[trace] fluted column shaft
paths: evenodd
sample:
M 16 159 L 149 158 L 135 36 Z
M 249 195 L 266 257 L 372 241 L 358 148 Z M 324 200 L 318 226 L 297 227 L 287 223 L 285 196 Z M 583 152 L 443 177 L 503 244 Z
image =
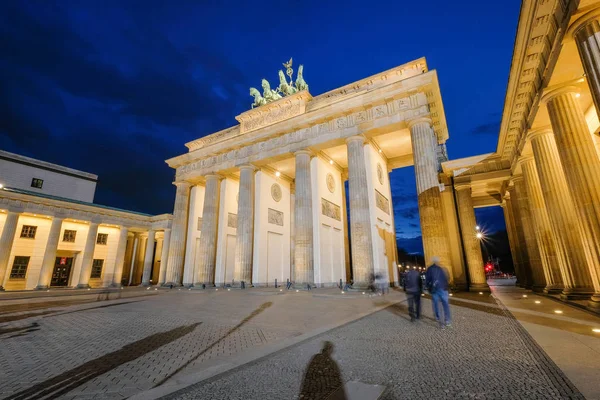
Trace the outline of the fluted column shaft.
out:
M 158 285 L 163 285 L 166 281 L 167 269 L 169 249 L 170 247 L 171 229 L 164 229 L 163 246 L 161 256 L 161 260 L 159 274 L 159 278 Z
M 176 182 L 177 189 L 176 194 L 173 217 L 171 239 L 168 254 L 167 264 L 163 267 L 166 268 L 166 284 L 180 285 L 182 280 L 185 251 L 189 204 L 190 188 L 190 183 L 186 182 Z
M 510 196 L 510 201 L 509 203 L 511 211 L 513 224 L 519 251 L 520 259 L 520 267 L 522 276 L 519 280 L 521 287 L 530 289 L 532 286 L 531 268 L 530 259 L 523 226 L 523 220 L 521 216 L 521 211 L 519 203 L 519 198 L 514 185 L 508 187 L 508 191 Z
M 371 276 L 374 272 L 373 249 L 373 245 L 371 225 L 372 225 L 369 207 L 369 194 L 367 183 L 367 175 L 364 151 L 364 137 L 360 136 L 355 136 L 347 140 L 349 186 L 350 220 L 352 259 L 353 283 L 355 287 L 365 287 L 369 285 Z
M 527 288 L 530 288 L 536 291 L 542 291 L 545 287 L 544 269 L 539 248 L 537 241 L 531 213 L 531 207 L 525 183 L 522 175 L 514 177 L 515 192 L 517 196 L 520 216 L 521 220 L 520 223 L 523 229 L 523 234 L 529 260 L 529 280 Z
M 557 253 L 562 254 L 564 261 L 561 270 L 561 274 L 564 285 L 563 296 L 568 298 L 577 297 L 589 297 L 592 285 L 588 267 L 589 261 L 584 248 L 579 224 L 575 208 L 560 161 L 556 142 L 550 130 L 542 130 L 531 135 L 531 142 L 541 186 L 550 217 L 550 222 L 556 238 Z
M 255 166 L 242 166 L 240 169 L 240 179 L 238 201 L 236 240 L 234 279 L 237 283 L 243 281 L 247 283 L 252 283 L 252 272 L 254 232 L 254 208 Z
M 441 259 L 441 264 L 451 272 L 451 259 L 446 227 L 444 220 L 438 176 L 439 165 L 436 152 L 437 142 L 430 120 L 418 120 L 410 125 L 418 199 L 418 203 L 422 236 L 426 263 L 431 262 L 432 257 L 437 256 Z
M 466 256 L 468 272 L 470 280 L 470 290 L 476 291 L 489 290 L 486 279 L 481 251 L 480 241 L 476 236 L 476 222 L 471 194 L 471 189 L 470 185 L 455 185 L 457 196 L 459 221 L 460 221 L 464 252 Z
M 214 282 L 218 225 L 220 190 L 221 175 L 208 175 L 206 178 L 201 230 L 199 250 L 199 263 L 197 269 L 198 273 L 193 286 L 196 286 L 204 284 L 213 286 Z
M 147 241 L 144 261 L 144 265 L 141 285 L 146 286 L 150 286 L 150 281 L 152 268 L 155 243 L 155 238 L 156 232 L 153 230 L 148 230 L 148 237 Z
M 522 253 L 515 226 L 514 216 L 512 210 L 512 201 L 510 197 L 505 197 L 502 205 L 510 248 L 511 250 L 511 256 L 513 260 L 513 264 L 517 280 L 516 284 L 521 285 L 523 280 L 522 261 Z
M 598 116 L 600 113 L 600 23 L 596 18 L 588 21 L 575 31 L 574 38 L 578 48 L 580 56 Z
M 125 261 L 126 252 L 127 246 L 128 232 L 128 228 L 121 226 L 120 230 L 115 260 L 115 267 L 112 281 L 110 286 L 115 286 L 120 287 L 122 283 L 122 278 Z
M 47 241 L 37 286 L 36 289 L 45 289 L 50 286 L 51 278 L 56 259 L 57 249 L 60 237 L 61 229 L 64 218 L 58 217 L 54 217 L 51 224 Z
M 593 141 L 583 114 L 580 108 L 574 92 L 561 90 L 548 100 L 548 110 L 558 149 L 559 155 L 563 165 L 567 183 L 571 191 L 581 225 L 584 247 L 593 253 L 588 255 L 591 259 L 590 268 L 590 274 L 595 293 L 593 299 L 596 307 L 600 307 L 600 250 L 600 160 L 595 150 Z
M 99 224 L 95 222 L 90 222 L 88 232 L 84 249 L 82 257 L 81 272 L 80 272 L 78 288 L 85 288 L 89 287 L 89 283 L 93 261 L 94 252 L 96 243 Z
M 295 197 L 294 212 L 295 222 L 294 226 L 295 230 L 294 245 L 294 281 L 297 286 L 304 286 L 307 284 L 314 284 L 313 222 L 312 207 L 312 197 L 311 160 L 311 153 L 307 151 L 300 151 L 295 153 Z
M 7 215 L 0 238 L 0 290 L 3 290 L 3 285 L 9 261 L 10 255 L 14 240 L 19 216 L 19 212 L 8 211 Z
M 522 170 L 529 203 L 530 212 L 533 224 L 532 228 L 534 232 L 540 255 L 541 262 L 543 269 L 543 279 L 539 274 L 538 270 L 533 271 L 534 283 L 533 289 L 538 290 L 542 289 L 546 292 L 560 292 L 563 287 L 561 271 L 565 270 L 565 262 L 562 253 L 557 254 L 557 242 L 551 227 L 545 204 L 536 166 L 533 157 L 526 157 L 521 162 L 521 166 Z M 545 286 L 541 287 L 541 281 L 545 281 Z

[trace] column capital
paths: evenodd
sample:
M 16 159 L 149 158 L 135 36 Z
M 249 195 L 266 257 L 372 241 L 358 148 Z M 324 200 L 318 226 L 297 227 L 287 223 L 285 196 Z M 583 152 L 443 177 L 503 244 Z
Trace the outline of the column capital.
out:
M 176 181 L 172 183 L 178 188 L 180 187 L 187 188 L 191 187 L 193 185 L 189 182 L 185 181 Z
M 463 190 L 471 190 L 471 183 L 470 181 L 468 182 L 455 182 L 454 185 L 454 189 L 458 191 Z
M 547 126 L 531 130 L 530 129 L 527 133 L 527 139 L 530 140 L 536 139 L 536 138 L 548 135 L 552 135 L 553 133 L 551 126 Z
M 570 93 L 578 94 L 582 90 L 576 84 L 583 82 L 581 77 L 575 81 L 571 81 L 558 85 L 548 88 L 544 91 L 540 101 L 543 105 L 549 102 L 559 95 Z
M 518 159 L 516 164 L 519 165 L 520 165 L 531 162 L 535 162 L 533 155 L 525 155 L 527 156 L 522 156 Z
M 25 209 L 23 207 L 19 206 L 8 205 L 6 208 L 7 213 L 20 214 L 24 212 L 25 212 Z
M 428 117 L 422 117 L 418 118 L 412 119 L 406 121 L 409 128 L 410 129 L 412 129 L 412 127 L 418 124 L 425 123 L 429 125 L 429 127 L 432 127 L 432 119 Z
M 360 135 L 353 135 L 355 136 L 351 136 L 346 139 L 346 143 L 348 144 L 348 143 L 356 141 L 360 141 L 364 144 L 366 141 L 365 137 Z
M 511 179 L 512 184 L 513 183 L 522 182 L 523 180 L 524 179 L 522 174 L 517 174 L 519 175 L 513 175 Z M 514 185 L 510 186 L 509 186 L 508 190 L 514 190 L 516 189 Z
M 565 35 L 565 40 L 575 40 L 576 36 L 584 29 L 590 26 L 590 22 L 591 23 L 600 19 L 600 6 L 596 6 L 596 7 L 589 11 L 584 14 L 578 18 L 569 26 Z M 598 30 L 599 26 L 593 28 L 593 33 L 600 31 Z
M 254 172 L 257 171 L 258 168 L 251 164 L 245 164 L 240 166 L 239 167 L 240 171 L 243 170 L 250 170 Z
M 314 153 L 311 151 L 307 149 L 302 149 L 304 150 L 299 150 L 295 152 L 294 151 L 294 156 L 296 156 L 304 154 L 308 155 L 311 159 L 312 158 L 314 157 Z
M 224 177 L 222 175 L 218 174 L 208 174 L 210 175 L 205 175 L 205 179 L 206 181 L 211 180 L 222 180 Z
M 165 232 L 171 232 L 172 229 L 170 228 L 164 228 L 163 231 L 163 232 L 167 233 Z

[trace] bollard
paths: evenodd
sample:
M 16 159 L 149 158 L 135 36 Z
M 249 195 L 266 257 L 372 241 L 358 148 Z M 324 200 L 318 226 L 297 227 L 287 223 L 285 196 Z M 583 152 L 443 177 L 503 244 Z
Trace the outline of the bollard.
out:
M 341 278 L 340 280 L 339 283 L 340 281 L 339 288 L 342 289 L 343 287 L 343 283 Z
M 311 290 L 311 286 L 308 282 L 307 285 L 307 290 L 311 291 L 309 290 Z
M 241 289 L 245 289 L 245 282 L 243 281 L 241 281 Z
M 275 278 L 275 288 L 278 288 L 277 278 L 276 280 Z
M 173 289 L 173 285 L 171 283 L 170 288 L 171 289 Z
M 206 289 L 206 286 L 203 282 L 202 287 L 202 289 Z

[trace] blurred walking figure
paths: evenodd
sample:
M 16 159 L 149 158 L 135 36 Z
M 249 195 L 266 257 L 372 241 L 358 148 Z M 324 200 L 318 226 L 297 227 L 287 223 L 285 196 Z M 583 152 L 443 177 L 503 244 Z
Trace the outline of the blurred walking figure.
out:
M 439 257 L 435 256 L 432 259 L 433 264 L 426 270 L 426 286 L 432 297 L 433 309 L 436 319 L 443 330 L 445 326 L 451 327 L 451 323 L 450 308 L 449 310 L 448 276 L 446 270 L 438 264 L 441 262 Z M 439 303 L 442 304 L 444 315 L 444 319 L 440 317 Z
M 408 303 L 409 313 L 412 323 L 416 320 L 420 319 L 421 311 L 421 298 L 422 290 L 423 286 L 421 277 L 419 272 L 415 269 L 411 269 L 406 272 L 404 279 L 404 290 L 406 294 Z

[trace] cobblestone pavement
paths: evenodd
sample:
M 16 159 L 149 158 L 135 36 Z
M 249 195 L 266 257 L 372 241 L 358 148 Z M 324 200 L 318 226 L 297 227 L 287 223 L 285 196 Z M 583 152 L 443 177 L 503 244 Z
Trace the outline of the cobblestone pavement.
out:
M 423 306 L 425 318 L 415 323 L 410 322 L 404 305 L 398 304 L 308 340 L 285 350 L 188 387 L 165 397 L 165 399 L 295 399 L 302 393 L 302 399 L 323 398 L 318 395 L 338 382 L 341 378 L 341 382 L 356 381 L 387 386 L 384 399 L 579 399 L 584 398 L 564 375 L 501 304 L 492 304 L 452 301 L 453 327 L 441 330 L 432 318 L 431 303 L 425 298 Z M 311 370 L 315 364 L 330 366 L 321 368 L 327 372 L 314 374 Z M 333 345 L 332 362 L 327 355 L 327 341 Z M 311 382 L 310 376 L 322 376 Z
M 0 398 L 17 399 L 59 398 L 64 399 L 121 399 L 152 388 L 185 368 L 199 366 L 216 358 L 235 355 L 247 349 L 285 338 L 299 335 L 329 324 L 338 319 L 347 319 L 373 308 L 373 302 L 367 298 L 329 299 L 317 298 L 308 293 L 281 293 L 275 290 L 213 291 L 164 290 L 150 296 L 127 298 L 132 292 L 125 289 L 123 298 L 107 301 L 98 297 L 70 299 L 58 302 L 54 298 L 0 301 L 0 315 L 4 318 L 0 324 Z

